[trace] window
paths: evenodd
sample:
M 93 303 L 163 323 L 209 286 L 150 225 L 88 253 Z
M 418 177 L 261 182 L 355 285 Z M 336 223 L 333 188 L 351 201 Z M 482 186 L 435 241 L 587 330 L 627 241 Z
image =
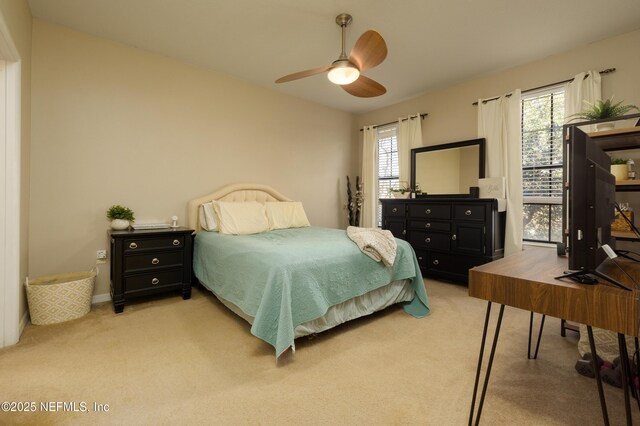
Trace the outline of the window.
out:
M 376 128 L 377 134 L 378 185 L 378 189 L 377 193 L 378 199 L 388 197 L 390 188 L 399 187 L 399 169 L 397 139 L 397 125 L 390 125 Z M 377 218 L 378 227 L 382 227 L 382 206 L 378 201 Z
M 522 149 L 523 171 L 523 194 L 524 226 L 523 237 L 524 241 L 557 242 L 562 241 L 562 196 L 563 152 L 562 129 L 564 121 L 564 86 L 557 86 L 539 91 L 530 92 L 522 96 Z

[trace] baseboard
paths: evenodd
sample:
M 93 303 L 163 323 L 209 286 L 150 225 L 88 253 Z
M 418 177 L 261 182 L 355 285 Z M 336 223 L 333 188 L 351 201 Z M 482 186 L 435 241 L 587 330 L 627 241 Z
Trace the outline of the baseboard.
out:
M 92 297 L 92 304 L 96 304 L 110 301 L 111 299 L 111 297 L 109 293 L 105 293 L 103 294 L 97 294 Z
M 19 336 L 21 336 L 23 331 L 29 320 L 29 313 L 28 309 L 27 309 L 21 319 L 19 325 Z

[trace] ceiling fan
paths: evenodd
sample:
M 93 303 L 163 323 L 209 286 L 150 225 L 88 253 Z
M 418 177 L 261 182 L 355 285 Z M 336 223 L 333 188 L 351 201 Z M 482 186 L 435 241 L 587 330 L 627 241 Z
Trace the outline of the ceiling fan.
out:
M 340 85 L 345 91 L 354 96 L 367 98 L 383 95 L 386 91 L 385 87 L 360 73 L 380 64 L 387 57 L 387 47 L 385 41 L 379 33 L 373 30 L 366 31 L 359 38 L 348 56 L 345 52 L 345 34 L 346 28 L 352 21 L 351 15 L 343 13 L 336 17 L 336 23 L 342 28 L 342 50 L 339 58 L 330 65 L 307 70 L 287 75 L 278 79 L 275 83 L 284 83 L 328 71 L 328 79 L 335 84 Z

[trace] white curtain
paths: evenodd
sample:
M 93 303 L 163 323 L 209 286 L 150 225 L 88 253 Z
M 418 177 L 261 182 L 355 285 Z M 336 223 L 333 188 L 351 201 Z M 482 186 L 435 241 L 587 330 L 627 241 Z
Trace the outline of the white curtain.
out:
M 567 84 L 565 92 L 565 123 L 572 120 L 572 115 L 581 112 L 586 109 L 585 101 L 592 104 L 601 99 L 601 76 L 599 72 L 595 71 L 589 71 L 577 74 L 571 82 Z M 585 126 L 586 131 L 594 130 L 589 127 Z M 578 119 L 572 121 L 577 122 L 584 120 Z
M 516 253 L 522 250 L 523 225 L 522 167 L 521 114 L 521 93 L 519 89 L 509 95 L 505 95 L 495 100 L 485 102 L 478 100 L 478 136 L 486 139 L 486 156 L 487 160 L 486 177 L 505 177 L 506 185 L 506 206 L 505 256 Z
M 361 215 L 361 227 L 377 227 L 377 204 L 378 200 L 377 187 L 377 173 L 376 154 L 377 150 L 376 131 L 373 126 L 365 126 L 363 132 L 362 174 L 363 195 L 364 197 Z
M 422 146 L 422 136 L 421 115 L 417 113 L 416 115 L 407 117 L 402 117 L 398 119 L 397 143 L 398 151 L 399 177 L 399 181 L 410 183 L 410 150 Z

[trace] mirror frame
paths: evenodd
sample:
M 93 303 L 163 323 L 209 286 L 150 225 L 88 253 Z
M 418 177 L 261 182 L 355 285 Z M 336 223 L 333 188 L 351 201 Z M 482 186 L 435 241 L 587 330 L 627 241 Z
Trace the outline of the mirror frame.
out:
M 485 178 L 485 150 L 486 140 L 482 138 L 468 140 L 450 143 L 423 147 L 419 148 L 415 148 L 411 150 L 411 188 L 415 188 L 416 178 L 416 172 L 415 168 L 416 164 L 416 154 L 426 152 L 450 149 L 477 145 L 479 148 L 479 174 L 478 178 Z M 424 195 L 420 197 L 457 197 L 459 198 L 470 197 L 470 194 L 435 194 L 431 195 L 428 193 Z

